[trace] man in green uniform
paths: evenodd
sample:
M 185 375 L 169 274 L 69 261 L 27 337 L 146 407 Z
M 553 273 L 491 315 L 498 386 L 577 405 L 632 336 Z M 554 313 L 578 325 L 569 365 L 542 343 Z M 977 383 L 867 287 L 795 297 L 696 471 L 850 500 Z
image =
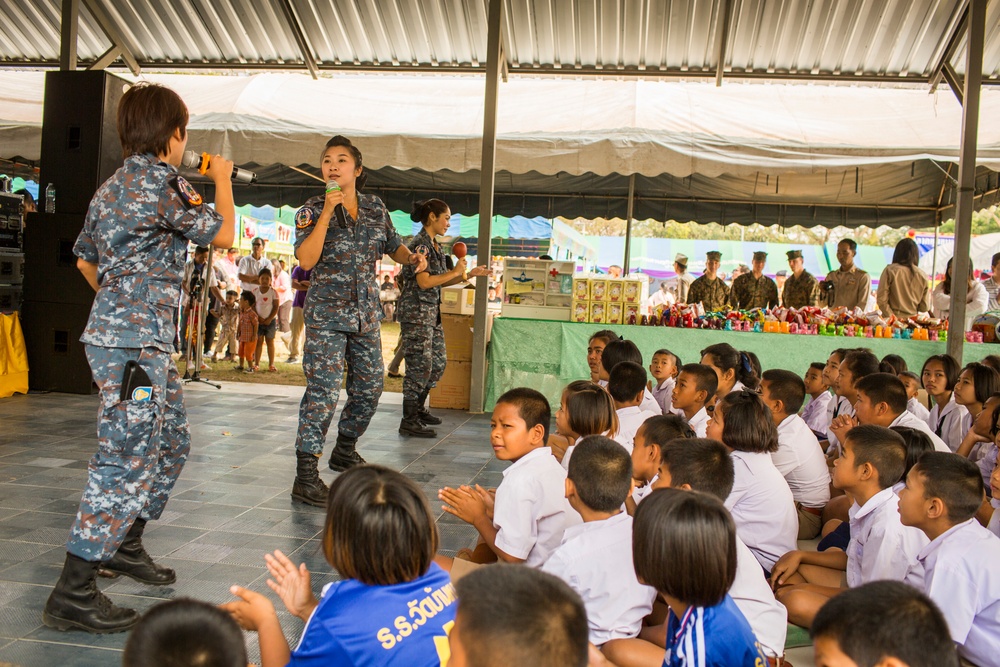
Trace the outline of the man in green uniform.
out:
M 819 293 L 819 288 L 817 279 L 804 269 L 804 262 L 801 250 L 792 250 L 787 252 L 788 261 L 792 274 L 786 280 L 783 291 L 782 300 L 784 306 L 790 308 L 800 308 L 816 305 Z
M 688 297 L 688 303 L 702 303 L 706 312 L 715 312 L 728 309 L 729 305 L 729 287 L 717 276 L 721 261 L 721 251 L 708 251 L 706 255 L 705 271 L 702 276 L 695 280 L 691 285 Z
M 778 289 L 774 281 L 763 273 L 766 262 L 767 253 L 762 251 L 753 252 L 752 268 L 749 272 L 743 273 L 734 280 L 731 295 L 731 301 L 734 308 L 742 310 L 748 310 L 760 308 L 771 308 L 778 305 Z

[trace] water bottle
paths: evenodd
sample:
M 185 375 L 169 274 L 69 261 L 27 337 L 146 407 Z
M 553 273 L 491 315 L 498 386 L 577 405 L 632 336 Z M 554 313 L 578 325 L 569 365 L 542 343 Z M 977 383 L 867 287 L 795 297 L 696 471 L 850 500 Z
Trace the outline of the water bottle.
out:
M 49 183 L 45 190 L 45 213 L 55 213 L 56 199 L 56 189 L 54 183 Z

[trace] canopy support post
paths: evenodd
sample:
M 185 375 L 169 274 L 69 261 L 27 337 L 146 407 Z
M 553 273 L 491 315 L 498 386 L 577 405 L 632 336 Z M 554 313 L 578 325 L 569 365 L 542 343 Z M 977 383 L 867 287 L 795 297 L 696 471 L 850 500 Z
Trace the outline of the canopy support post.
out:
M 629 176 L 629 183 L 627 207 L 626 233 L 625 238 L 623 265 L 623 275 L 628 275 L 630 271 L 630 264 L 631 242 L 634 205 L 635 181 L 635 175 L 634 173 Z
M 489 0 L 488 15 L 487 56 L 480 190 L 479 195 L 479 229 L 477 243 L 477 264 L 491 266 L 491 248 L 493 205 L 495 178 L 496 136 L 499 84 L 501 73 L 501 61 L 505 59 L 501 42 L 501 34 L 503 19 L 503 0 Z M 470 391 L 470 412 L 481 413 L 484 409 L 487 370 L 486 357 L 488 322 L 488 280 L 476 280 L 476 285 Z
M 974 197 L 978 128 L 986 12 L 988 0 L 970 0 L 966 66 L 963 97 L 963 122 L 961 138 L 952 276 L 954 285 L 965 285 L 971 266 L 970 249 L 972 213 Z M 961 364 L 965 335 L 966 298 L 951 298 L 947 352 Z M 962 291 L 963 297 L 968 288 Z
M 723 79 L 729 26 L 730 0 L 720 0 L 717 18 L 716 31 L 716 56 L 717 60 L 716 75 L 716 87 L 721 87 Z
M 318 79 L 319 72 L 318 67 L 307 38 L 289 0 L 279 0 L 279 4 L 287 24 L 292 33 L 298 47 L 302 55 L 305 64 L 314 80 Z
M 97 0 L 84 0 L 85 5 L 112 44 L 120 49 L 122 58 L 134 76 L 139 76 L 141 69 L 135 56 L 127 46 L 125 39 L 103 7 Z
M 60 71 L 73 71 L 77 69 L 78 63 L 78 36 L 79 14 L 79 0 L 62 0 L 61 8 Z

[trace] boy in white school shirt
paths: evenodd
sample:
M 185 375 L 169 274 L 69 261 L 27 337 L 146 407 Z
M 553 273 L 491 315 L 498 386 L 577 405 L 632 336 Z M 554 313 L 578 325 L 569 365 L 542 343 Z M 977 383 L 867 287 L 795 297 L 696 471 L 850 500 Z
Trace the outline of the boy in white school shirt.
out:
M 762 399 L 771 412 L 778 434 L 778 450 L 771 454 L 772 462 L 786 480 L 794 498 L 799 521 L 798 540 L 814 539 L 820 534 L 822 511 L 830 500 L 830 476 L 824 453 L 813 431 L 797 413 L 805 396 L 805 384 L 799 376 L 789 370 L 771 369 L 763 373 L 761 387 Z
M 920 378 L 917 374 L 911 371 L 904 371 L 897 376 L 903 383 L 906 389 L 907 395 L 907 410 L 926 423 L 929 418 L 930 413 L 927 407 L 920 402 L 919 397 L 919 393 L 922 388 Z
M 833 395 L 830 391 L 830 387 L 824 377 L 825 364 L 821 362 L 813 362 L 804 376 L 804 384 L 805 392 L 810 395 L 810 401 L 802 410 L 800 416 L 814 433 L 825 434 L 832 418 L 829 413 L 829 408 Z
M 660 413 L 644 411 L 641 406 L 646 388 L 647 376 L 645 369 L 638 364 L 626 361 L 617 363 L 610 373 L 607 389 L 613 400 L 619 423 L 618 430 L 613 438 L 631 454 L 634 437 L 640 426 L 649 418 L 660 415 Z
M 675 409 L 680 410 L 697 437 L 704 438 L 709 417 L 706 407 L 716 393 L 718 385 L 718 378 L 714 370 L 710 366 L 699 364 L 687 364 L 681 367 L 672 396 L 672 404 Z
M 587 610 L 590 642 L 599 647 L 609 640 L 635 638 L 641 629 L 643 620 L 651 611 L 656 592 L 653 588 L 638 583 L 632 563 L 632 518 L 621 508 L 632 487 L 631 458 L 616 441 L 597 435 L 584 437 L 577 446 L 570 462 L 565 491 L 568 502 L 582 517 L 583 523 L 566 528 L 561 546 L 552 553 L 540 569 L 561 578 L 582 597 Z
M 984 495 L 982 477 L 976 465 L 967 459 L 950 453 L 932 452 L 923 455 L 907 476 L 906 485 L 900 493 L 898 507 L 902 523 L 922 530 L 930 541 L 918 554 L 919 565 L 906 577 L 906 582 L 922 590 L 941 608 L 960 657 L 973 665 L 996 665 L 1000 651 L 1000 538 L 981 526 L 974 518 Z
M 678 356 L 666 349 L 659 349 L 653 354 L 649 370 L 653 379 L 649 388 L 660 407 L 662 414 L 673 413 L 672 394 L 676 381 L 676 377 L 682 364 Z

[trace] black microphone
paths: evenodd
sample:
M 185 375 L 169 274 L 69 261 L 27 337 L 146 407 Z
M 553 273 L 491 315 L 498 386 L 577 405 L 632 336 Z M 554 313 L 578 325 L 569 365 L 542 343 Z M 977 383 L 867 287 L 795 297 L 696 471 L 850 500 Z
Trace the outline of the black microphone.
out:
M 198 170 L 201 174 L 205 175 L 210 164 L 211 156 L 206 153 L 199 154 L 190 150 L 184 152 L 182 159 L 182 165 L 189 168 Z M 231 176 L 231 180 L 247 183 L 254 183 L 258 180 L 256 173 L 234 166 Z
M 334 211 L 336 215 L 339 227 L 345 230 L 348 226 L 348 222 L 347 211 L 343 204 L 337 204 Z M 342 190 L 336 181 L 331 179 L 326 183 L 326 193 Z

